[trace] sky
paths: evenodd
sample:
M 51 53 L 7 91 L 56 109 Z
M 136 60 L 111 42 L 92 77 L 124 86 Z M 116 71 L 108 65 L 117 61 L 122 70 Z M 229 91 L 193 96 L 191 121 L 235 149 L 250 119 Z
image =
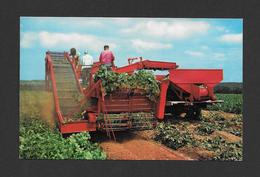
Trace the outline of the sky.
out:
M 145 59 L 160 61 L 176 62 L 180 68 L 202 69 L 206 68 L 219 69 L 223 69 L 224 73 L 224 82 L 242 82 L 243 74 L 243 19 L 197 18 L 116 18 L 72 17 L 20 17 L 20 80 L 44 80 L 45 76 L 44 60 L 46 51 L 69 51 L 70 48 L 75 47 L 82 55 L 85 49 L 93 56 L 95 61 L 98 61 L 99 54 L 103 49 L 104 44 L 108 44 L 116 57 L 115 64 L 119 66 L 127 65 L 127 59 L 131 57 L 138 57 L 142 56 Z

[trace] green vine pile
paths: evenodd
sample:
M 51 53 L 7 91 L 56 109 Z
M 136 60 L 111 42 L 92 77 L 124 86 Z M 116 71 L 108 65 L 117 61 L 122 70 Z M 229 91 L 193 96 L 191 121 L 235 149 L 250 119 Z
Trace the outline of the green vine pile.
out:
M 99 148 L 98 144 L 90 142 L 90 137 L 89 133 L 85 132 L 74 134 L 67 138 L 63 138 L 57 129 L 52 129 L 43 121 L 39 119 L 35 118 L 20 118 L 19 145 L 19 158 L 22 159 L 79 159 L 98 160 L 102 160 L 106 159 L 106 154 Z
M 102 66 L 100 68 L 95 75 L 94 79 L 96 83 L 100 78 L 102 81 L 102 85 L 105 91 L 106 96 L 107 95 L 111 94 L 116 91 L 121 90 L 128 90 L 129 92 L 133 92 L 138 90 L 142 90 L 142 91 L 150 100 L 155 101 L 159 95 L 160 91 L 159 85 L 152 71 L 139 70 L 131 75 L 129 75 L 126 73 L 117 73 L 107 69 L 106 67 Z

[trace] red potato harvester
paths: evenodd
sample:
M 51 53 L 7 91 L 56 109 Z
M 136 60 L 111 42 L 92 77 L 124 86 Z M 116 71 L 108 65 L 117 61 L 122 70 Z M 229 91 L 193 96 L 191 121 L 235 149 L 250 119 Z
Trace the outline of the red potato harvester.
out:
M 130 94 L 122 90 L 110 95 L 105 95 L 101 79 L 94 83 L 94 76 L 101 64 L 97 61 L 92 67 L 90 80 L 88 85 L 85 89 L 80 82 L 81 68 L 75 66 L 75 64 L 69 57 L 68 52 L 52 52 L 48 51 L 45 58 L 46 64 L 46 89 L 53 92 L 58 125 L 60 130 L 63 134 L 76 132 L 105 130 L 109 136 L 114 135 L 114 131 L 133 130 L 137 130 L 155 127 L 157 122 L 163 120 L 166 114 L 170 114 L 177 116 L 184 113 L 189 117 L 195 119 L 199 119 L 201 108 L 205 107 L 210 104 L 221 102 L 221 100 L 216 100 L 213 90 L 215 86 L 221 82 L 223 78 L 223 69 L 179 69 L 177 64 L 173 62 L 168 62 L 154 61 L 140 58 L 132 58 L 128 59 L 128 65 L 121 67 L 113 67 L 111 71 L 119 73 L 126 73 L 131 74 L 138 70 L 159 70 L 169 72 L 165 75 L 155 75 L 160 84 L 160 92 L 158 100 L 154 102 L 150 100 L 144 95 L 136 93 Z M 74 113 L 81 112 L 84 105 L 84 116 L 79 118 L 73 118 Z M 72 97 L 76 92 L 82 99 L 77 101 Z M 91 102 L 87 107 L 86 102 Z

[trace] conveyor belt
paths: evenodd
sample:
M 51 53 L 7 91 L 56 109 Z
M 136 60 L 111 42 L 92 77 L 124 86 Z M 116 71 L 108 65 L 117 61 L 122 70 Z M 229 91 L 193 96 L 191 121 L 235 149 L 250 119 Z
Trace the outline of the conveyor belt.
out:
M 60 109 L 62 114 L 66 122 L 66 116 L 72 111 L 79 107 L 79 98 L 83 96 L 79 90 L 77 86 L 76 80 L 74 74 L 72 67 L 69 61 L 65 58 L 64 53 L 60 52 L 49 52 L 50 55 L 52 60 L 54 73 L 56 82 L 58 99 L 59 99 Z M 70 119 L 80 119 L 80 114 L 76 115 L 77 114 L 73 114 L 74 117 L 70 117 Z

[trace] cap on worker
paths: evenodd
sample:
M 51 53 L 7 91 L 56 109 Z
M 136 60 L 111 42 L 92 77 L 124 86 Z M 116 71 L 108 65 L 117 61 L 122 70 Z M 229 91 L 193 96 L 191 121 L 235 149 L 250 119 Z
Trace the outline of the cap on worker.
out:
M 88 50 L 86 50 L 85 49 L 84 54 L 87 54 L 88 52 Z

